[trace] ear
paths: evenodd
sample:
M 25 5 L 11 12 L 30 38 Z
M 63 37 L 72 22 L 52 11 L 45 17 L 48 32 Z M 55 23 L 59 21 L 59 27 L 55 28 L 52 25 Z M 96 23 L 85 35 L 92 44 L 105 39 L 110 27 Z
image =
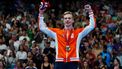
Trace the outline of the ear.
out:
M 72 23 L 74 23 L 74 19 L 72 19 Z

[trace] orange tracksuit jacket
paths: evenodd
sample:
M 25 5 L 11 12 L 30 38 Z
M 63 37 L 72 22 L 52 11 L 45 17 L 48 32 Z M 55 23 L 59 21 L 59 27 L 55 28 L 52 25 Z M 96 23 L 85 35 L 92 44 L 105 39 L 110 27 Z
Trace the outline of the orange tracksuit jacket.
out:
M 79 56 L 79 48 L 81 39 L 85 36 L 91 31 L 95 28 L 95 22 L 94 15 L 92 14 L 89 15 L 90 19 L 90 23 L 89 21 L 90 24 L 84 28 L 81 28 L 73 30 L 72 34 L 71 34 L 69 42 L 70 50 L 68 53 L 66 50 L 66 42 L 64 36 L 64 31 L 65 33 L 64 29 L 54 28 L 48 28 L 44 22 L 44 17 L 39 17 L 39 29 L 46 34 L 54 39 L 55 39 L 56 47 L 55 46 L 56 50 L 56 60 L 54 61 L 59 62 L 70 62 L 75 61 L 79 62 L 80 61 Z

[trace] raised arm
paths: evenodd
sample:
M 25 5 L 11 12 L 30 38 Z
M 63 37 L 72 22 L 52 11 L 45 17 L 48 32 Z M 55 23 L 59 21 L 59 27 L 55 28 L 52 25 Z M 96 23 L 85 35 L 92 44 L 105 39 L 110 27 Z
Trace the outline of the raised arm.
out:
M 96 23 L 93 12 L 90 5 L 85 5 L 85 9 L 87 13 L 88 12 L 90 20 L 89 21 L 89 25 L 84 28 L 83 31 L 80 32 L 79 37 L 81 39 L 85 36 L 95 28 L 95 21 Z
M 52 31 L 47 27 L 45 22 L 44 21 L 44 16 L 43 15 L 45 10 L 46 10 L 47 5 L 46 1 L 44 4 L 42 1 L 39 9 L 39 17 L 38 15 L 39 27 L 40 31 L 44 32 L 44 33 L 53 38 L 55 38 L 55 32 Z

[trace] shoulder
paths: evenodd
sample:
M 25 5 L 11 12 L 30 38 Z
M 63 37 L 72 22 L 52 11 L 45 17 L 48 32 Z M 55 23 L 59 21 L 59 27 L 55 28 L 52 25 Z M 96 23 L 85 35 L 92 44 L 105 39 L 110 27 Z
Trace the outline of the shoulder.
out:
M 63 29 L 57 28 L 50 28 L 48 29 L 54 32 L 59 33 L 63 32 Z
M 84 28 L 77 28 L 73 31 L 76 32 L 82 32 Z
M 50 63 L 51 66 L 55 65 L 51 63 Z
M 59 28 L 49 28 L 50 30 L 57 31 L 62 30 Z
M 53 67 L 55 65 L 51 63 L 50 62 L 50 66 Z
M 43 66 L 45 64 L 43 63 L 40 65 Z
M 29 66 L 28 66 L 24 69 L 29 69 Z

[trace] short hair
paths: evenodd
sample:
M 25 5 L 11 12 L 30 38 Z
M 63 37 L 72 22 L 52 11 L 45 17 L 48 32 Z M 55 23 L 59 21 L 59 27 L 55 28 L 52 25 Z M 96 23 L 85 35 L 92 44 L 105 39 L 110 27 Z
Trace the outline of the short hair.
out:
M 67 12 L 64 12 L 63 16 L 67 14 L 71 14 L 73 17 L 73 13 L 69 11 L 65 11 Z

